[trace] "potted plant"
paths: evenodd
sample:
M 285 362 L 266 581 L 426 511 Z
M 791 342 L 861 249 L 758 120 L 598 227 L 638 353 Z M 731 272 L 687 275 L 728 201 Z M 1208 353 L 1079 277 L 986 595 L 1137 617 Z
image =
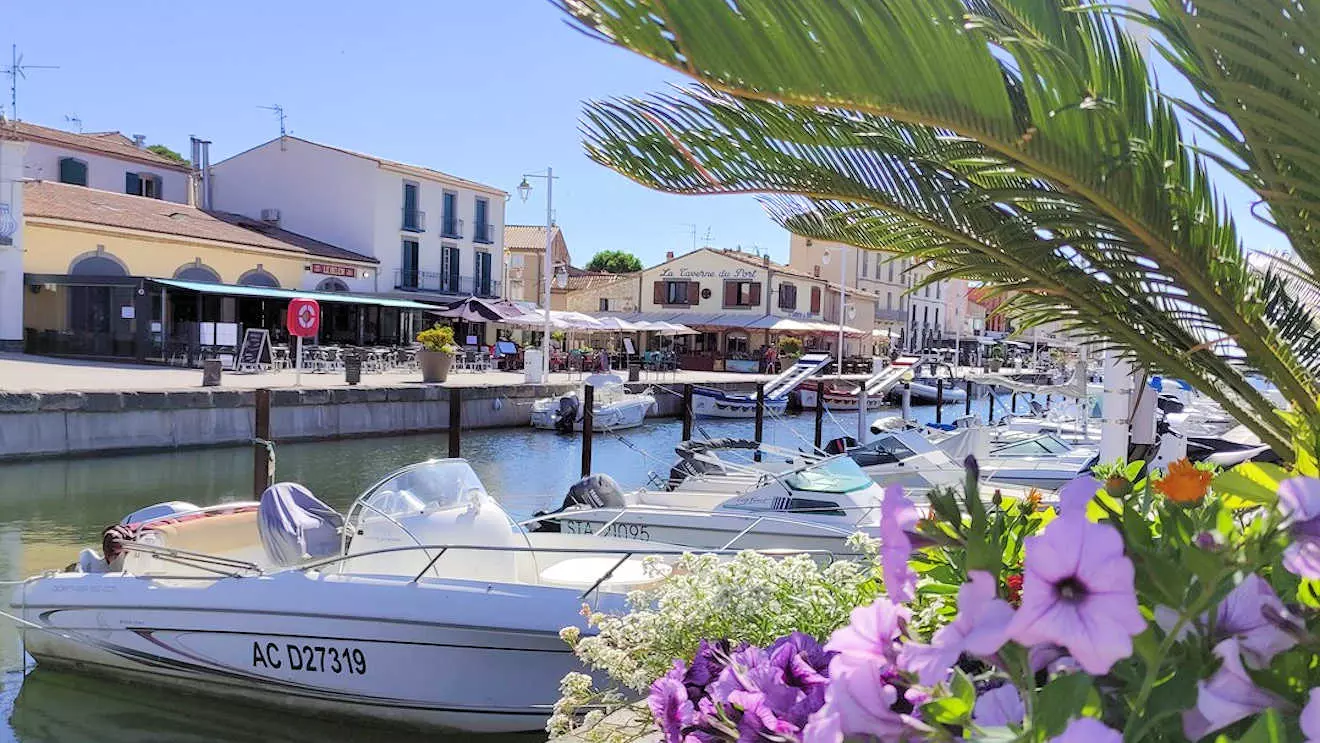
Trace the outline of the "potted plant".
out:
M 800 339 L 792 336 L 784 336 L 779 339 L 778 344 L 779 353 L 783 358 L 785 362 L 792 362 L 802 355 L 803 349 L 803 345 Z
M 1002 346 L 995 345 L 990 352 L 987 367 L 990 372 L 998 372 L 1002 364 L 1004 353 Z
M 416 340 L 423 346 L 418 355 L 418 362 L 422 372 L 424 383 L 444 383 L 453 363 L 457 347 L 454 343 L 454 336 L 452 327 L 436 324 L 431 328 L 423 331 L 417 335 Z

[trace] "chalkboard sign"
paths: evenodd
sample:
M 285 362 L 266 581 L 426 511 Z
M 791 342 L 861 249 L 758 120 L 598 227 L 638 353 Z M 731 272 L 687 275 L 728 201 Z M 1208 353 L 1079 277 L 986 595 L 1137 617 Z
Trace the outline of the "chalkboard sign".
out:
M 249 328 L 245 332 L 237 363 L 237 371 L 263 371 L 270 368 L 272 355 L 268 331 L 264 329 L 254 328 Z

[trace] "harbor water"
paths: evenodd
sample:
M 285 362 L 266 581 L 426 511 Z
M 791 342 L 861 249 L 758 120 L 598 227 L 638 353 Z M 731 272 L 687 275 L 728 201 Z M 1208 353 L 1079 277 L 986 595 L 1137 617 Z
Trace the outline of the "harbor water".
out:
M 248 448 L 227 448 L 0 465 L 0 581 L 15 580 L 71 564 L 82 547 L 99 547 L 101 530 L 139 507 L 176 499 L 204 505 L 251 498 L 252 454 Z M 419 735 L 312 719 L 126 684 L 24 667 L 18 636 L 9 620 L 0 619 L 0 741 L 31 743 L 90 741 L 444 741 L 471 740 L 474 736 Z M 580 437 L 529 429 L 471 430 L 463 433 L 462 450 L 490 492 L 516 518 L 557 507 L 580 472 Z M 358 494 L 397 467 L 447 454 L 447 434 L 432 434 L 277 445 L 276 479 L 301 482 L 332 506 L 344 510 Z M 625 489 L 645 486 L 652 475 L 666 475 L 682 430 L 678 419 L 656 419 L 639 428 L 594 437 L 593 469 L 613 475 Z M 764 441 L 790 449 L 809 448 L 813 437 L 814 412 L 766 419 Z M 699 419 L 693 437 L 752 437 L 753 421 Z M 827 414 L 823 439 L 857 434 L 857 413 Z M 933 421 L 934 407 L 913 407 L 914 419 Z M 962 414 L 962 404 L 945 407 L 946 420 Z M 534 735 L 483 739 L 488 741 L 545 739 Z M 868 414 L 868 419 L 899 413 L 894 408 Z

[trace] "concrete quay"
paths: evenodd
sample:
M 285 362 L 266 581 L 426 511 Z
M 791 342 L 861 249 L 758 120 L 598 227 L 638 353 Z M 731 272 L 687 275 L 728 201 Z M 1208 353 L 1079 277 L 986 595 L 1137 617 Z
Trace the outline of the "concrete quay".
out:
M 422 385 L 417 374 L 364 375 L 363 384 L 349 387 L 340 375 L 303 375 L 304 387 L 294 387 L 292 374 L 225 375 L 225 385 L 201 389 L 199 370 L 61 362 L 34 357 L 0 358 L 0 461 L 41 457 L 56 457 L 246 444 L 253 442 L 255 388 L 272 388 L 271 437 L 276 441 L 310 440 L 448 430 L 451 400 L 459 394 L 463 429 L 529 426 L 532 401 L 580 388 L 581 381 L 556 373 L 549 384 L 523 385 L 521 373 L 453 374 L 445 385 Z M 680 373 L 628 385 L 634 391 L 655 387 L 658 417 L 679 415 L 683 383 L 699 383 L 735 391 L 753 391 L 762 377 L 751 375 Z M 188 387 L 170 387 L 184 381 L 183 374 L 193 383 Z

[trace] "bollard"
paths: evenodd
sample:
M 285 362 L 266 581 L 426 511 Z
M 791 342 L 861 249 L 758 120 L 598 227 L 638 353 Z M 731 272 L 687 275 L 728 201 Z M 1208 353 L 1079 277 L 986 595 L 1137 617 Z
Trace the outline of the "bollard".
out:
M 965 382 L 965 415 L 971 415 L 972 411 L 973 387 L 973 382 L 968 378 Z
M 460 458 L 460 440 L 462 405 L 461 388 L 454 387 L 449 390 L 449 458 Z
M 684 384 L 682 402 L 682 442 L 690 441 L 692 437 L 693 423 L 693 385 L 689 383 Z
M 911 391 L 910 382 L 904 382 L 901 394 L 902 418 L 905 422 L 911 420 Z
M 592 452 L 594 421 L 594 385 L 584 385 L 584 404 L 583 409 L 582 432 L 581 476 L 585 478 L 591 474 L 592 462 Z
M 254 470 L 253 493 L 258 498 L 272 483 L 273 472 L 271 467 L 272 449 L 270 422 L 271 418 L 271 391 L 267 389 L 256 389 L 254 401 Z
M 756 404 L 754 424 L 754 439 L 759 446 L 763 439 L 764 419 L 764 383 L 758 383 L 756 395 Z M 758 449 L 754 454 L 754 461 L 761 461 L 761 451 Z
M 944 401 L 944 382 L 943 378 L 936 378 L 936 401 L 935 422 L 942 425 L 942 409 Z
M 825 403 L 823 393 L 823 386 L 818 386 L 817 390 L 814 423 L 814 444 L 817 451 L 821 451 L 823 431 L 823 416 L 825 407 Z

